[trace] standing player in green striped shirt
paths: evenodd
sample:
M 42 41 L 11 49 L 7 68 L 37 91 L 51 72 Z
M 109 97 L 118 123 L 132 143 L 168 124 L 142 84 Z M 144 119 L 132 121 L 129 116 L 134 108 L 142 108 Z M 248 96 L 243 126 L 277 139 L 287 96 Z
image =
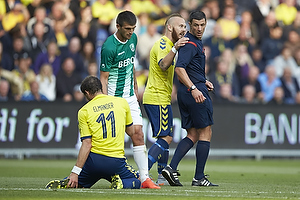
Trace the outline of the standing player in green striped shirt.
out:
M 133 153 L 134 159 L 139 169 L 140 177 L 142 183 L 140 188 L 148 188 L 159 189 L 161 188 L 153 183 L 148 174 L 148 158 L 146 146 L 144 142 L 144 134 L 142 130 L 142 117 L 141 112 L 137 98 L 137 86 L 134 71 L 134 63 L 136 51 L 137 37 L 134 32 L 136 25 L 136 17 L 131 11 L 123 11 L 117 16 L 116 23 L 117 31 L 112 35 L 107 38 L 102 47 L 101 52 L 100 79 L 103 85 L 103 92 L 106 94 L 125 98 L 129 103 L 135 131 L 135 137 L 132 137 L 133 145 Z

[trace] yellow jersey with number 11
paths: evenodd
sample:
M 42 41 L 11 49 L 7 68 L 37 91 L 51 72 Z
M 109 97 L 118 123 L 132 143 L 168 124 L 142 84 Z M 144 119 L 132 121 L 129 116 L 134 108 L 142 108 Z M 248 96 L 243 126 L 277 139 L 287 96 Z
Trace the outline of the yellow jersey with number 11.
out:
M 126 126 L 132 125 L 133 123 L 129 106 L 127 102 L 124 98 L 111 96 L 100 94 L 95 97 L 90 101 L 85 104 L 78 112 L 78 124 L 80 135 L 81 140 L 88 138 L 92 138 L 92 145 L 91 152 L 99 154 L 106 156 L 118 158 L 125 158 L 124 146 L 124 142 L 125 132 Z

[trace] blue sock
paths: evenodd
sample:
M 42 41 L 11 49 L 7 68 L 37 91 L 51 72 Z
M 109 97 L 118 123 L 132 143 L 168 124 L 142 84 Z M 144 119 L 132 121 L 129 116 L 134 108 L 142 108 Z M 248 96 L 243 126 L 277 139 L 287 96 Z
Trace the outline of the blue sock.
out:
M 129 178 L 127 179 L 122 179 L 123 187 L 123 189 L 140 189 L 141 185 L 141 183 L 139 179 L 135 178 Z
M 198 141 L 196 148 L 196 162 L 195 179 L 199 180 L 204 177 L 204 170 L 207 159 L 209 154 L 210 146 L 210 142 L 206 141 Z
M 188 151 L 192 148 L 194 144 L 192 140 L 187 137 L 185 137 L 185 138 L 181 140 L 176 148 L 174 155 L 171 161 L 170 165 L 172 169 L 177 170 L 177 167 L 182 158 L 185 156 Z
M 162 171 L 167 165 L 168 160 L 169 156 L 169 149 L 165 149 L 165 150 L 160 158 L 159 158 L 157 167 L 158 171 L 158 174 L 161 174 Z
M 148 152 L 148 170 L 150 170 L 154 163 L 158 161 L 160 157 L 162 157 L 163 152 L 164 154 L 165 149 L 167 149 L 169 148 L 169 144 L 163 139 L 159 138 L 150 148 Z

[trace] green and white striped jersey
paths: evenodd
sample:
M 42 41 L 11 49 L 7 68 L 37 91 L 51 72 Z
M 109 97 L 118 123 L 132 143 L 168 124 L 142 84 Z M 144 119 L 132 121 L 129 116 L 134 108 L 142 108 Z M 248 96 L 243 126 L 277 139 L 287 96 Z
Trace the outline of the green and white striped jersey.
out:
M 100 71 L 109 72 L 108 83 L 108 95 L 116 96 L 126 98 L 134 95 L 134 81 L 133 72 L 137 41 L 137 37 L 134 32 L 131 38 L 125 42 L 120 41 L 115 34 L 108 37 L 104 43 L 101 50 L 101 58 Z

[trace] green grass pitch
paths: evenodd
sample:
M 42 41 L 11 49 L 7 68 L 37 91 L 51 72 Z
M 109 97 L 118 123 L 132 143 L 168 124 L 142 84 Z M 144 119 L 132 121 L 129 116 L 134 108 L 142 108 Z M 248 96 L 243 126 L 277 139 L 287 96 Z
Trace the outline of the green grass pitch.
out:
M 68 175 L 75 163 L 75 159 L 47 159 L 27 159 L 23 160 L 5 159 L 0 159 L 0 200 L 22 199 L 23 200 L 32 199 L 37 200 L 50 199 L 75 200 L 79 199 L 90 200 L 108 199 L 133 200 L 140 199 L 144 200 L 151 199 L 200 199 L 211 200 L 216 199 L 220 200 L 225 199 L 250 200 L 267 199 L 300 199 L 300 159 L 267 159 L 259 161 L 248 159 L 209 159 L 207 163 L 205 173 L 210 175 L 209 180 L 214 183 L 219 184 L 219 187 L 192 187 L 191 183 L 194 173 L 195 163 L 194 159 L 188 158 L 184 158 L 178 168 L 181 174 L 180 181 L 185 186 L 181 187 L 162 186 L 162 189 L 158 190 L 149 189 L 131 190 L 126 189 L 120 190 L 113 190 L 109 189 L 109 181 L 101 180 L 90 189 L 62 189 L 56 190 L 44 189 L 45 185 L 52 179 L 61 179 Z M 156 165 L 154 165 L 150 172 L 155 180 L 157 178 L 156 169 Z M 129 163 L 136 167 L 133 159 L 129 159 Z

